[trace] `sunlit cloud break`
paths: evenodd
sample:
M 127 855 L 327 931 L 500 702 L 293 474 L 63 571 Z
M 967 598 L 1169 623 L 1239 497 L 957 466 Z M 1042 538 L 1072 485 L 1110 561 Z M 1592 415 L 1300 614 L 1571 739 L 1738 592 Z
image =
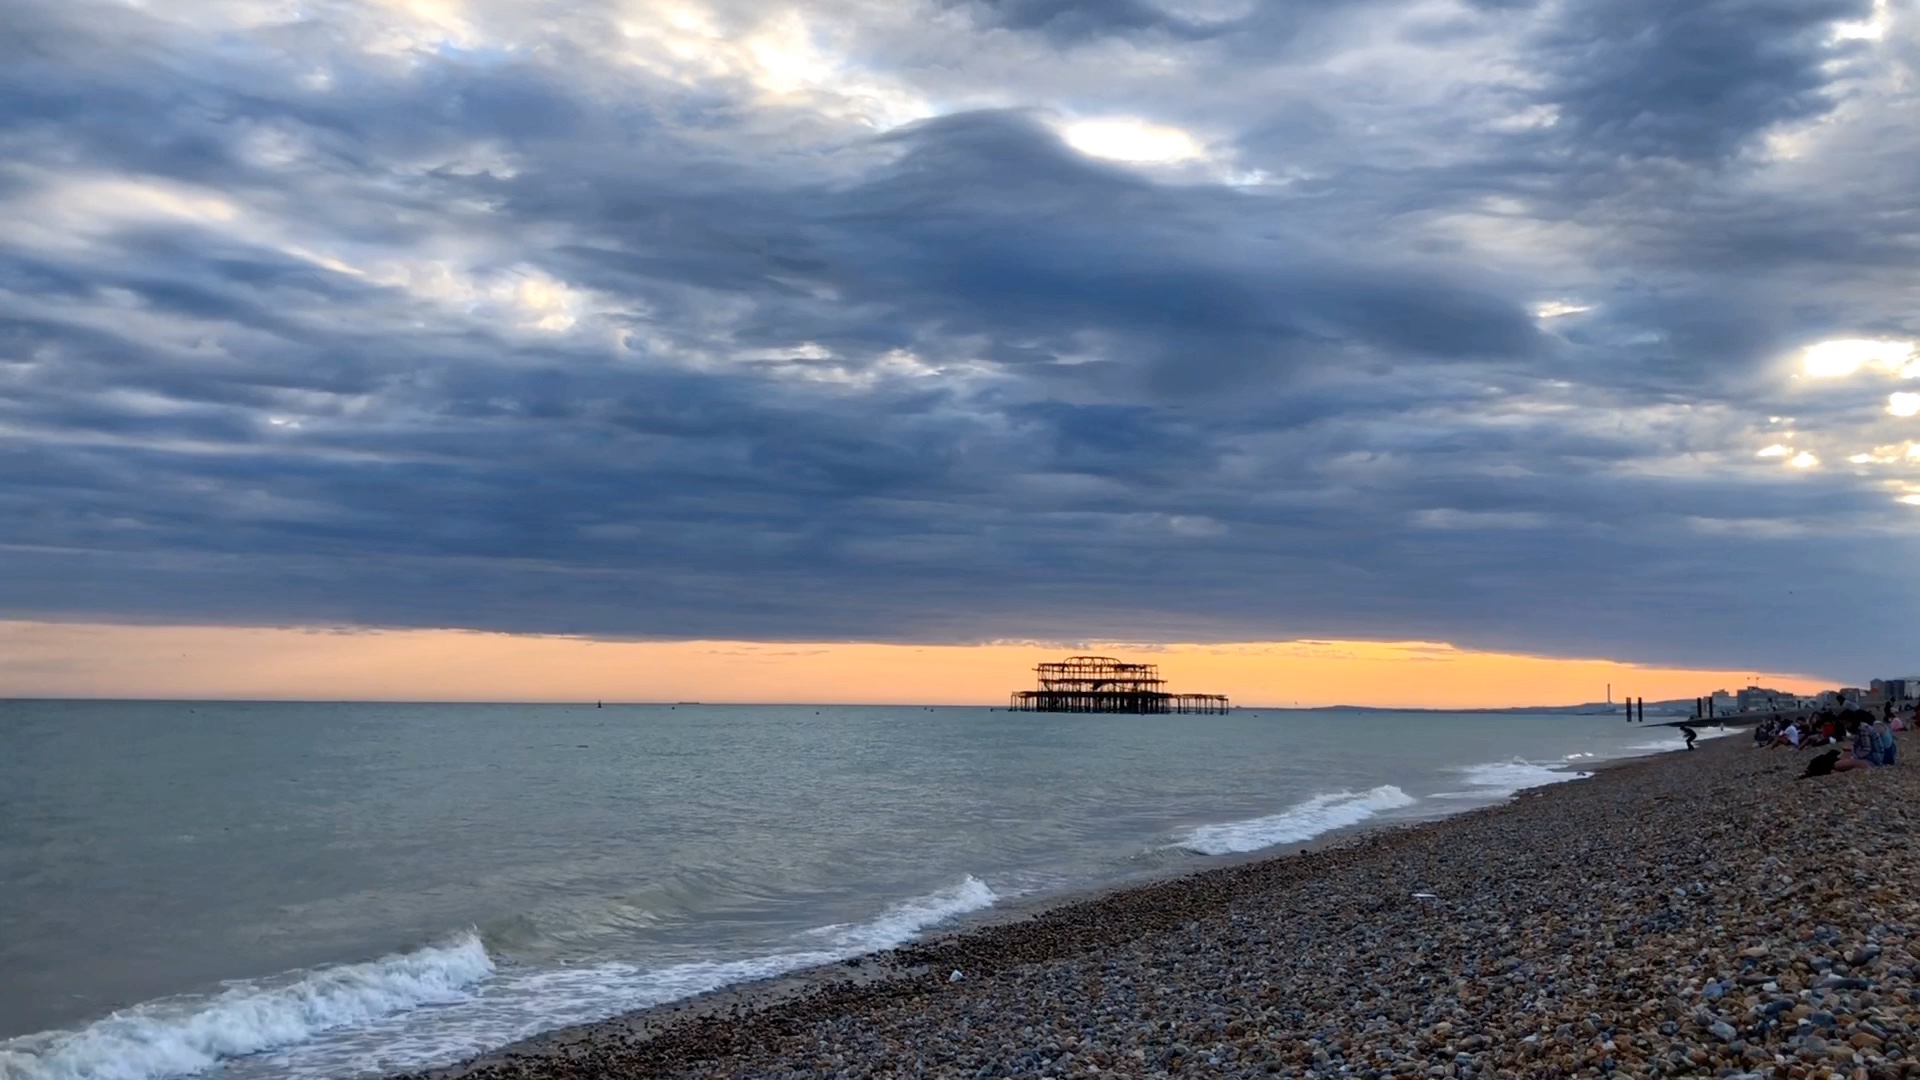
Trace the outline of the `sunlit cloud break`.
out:
M 1806 374 L 1815 378 L 1841 378 L 1865 371 L 1875 371 L 1904 378 L 1920 377 L 1920 359 L 1916 359 L 1914 341 L 1903 341 L 1854 339 L 1828 341 L 1806 348 L 1803 360 Z
M 1178 128 L 1135 119 L 1121 118 L 1076 121 L 1065 125 L 1063 131 L 1066 141 L 1076 149 L 1091 156 L 1135 163 L 1173 163 L 1204 157 L 1203 147 L 1188 133 Z

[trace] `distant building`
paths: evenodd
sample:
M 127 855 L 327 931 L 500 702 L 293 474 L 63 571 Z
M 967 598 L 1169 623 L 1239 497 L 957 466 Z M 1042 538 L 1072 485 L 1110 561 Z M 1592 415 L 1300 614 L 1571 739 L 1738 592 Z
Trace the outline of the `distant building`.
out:
M 1789 692 L 1756 686 L 1750 686 L 1735 694 L 1735 707 L 1738 712 L 1769 711 L 1792 707 L 1797 697 Z
M 1712 710 L 1715 715 L 1722 715 L 1738 711 L 1735 696 L 1724 689 L 1713 691 L 1711 696 Z
M 1920 675 L 1882 680 L 1873 680 L 1870 684 L 1870 689 L 1881 693 L 1885 701 L 1901 702 L 1920 698 Z

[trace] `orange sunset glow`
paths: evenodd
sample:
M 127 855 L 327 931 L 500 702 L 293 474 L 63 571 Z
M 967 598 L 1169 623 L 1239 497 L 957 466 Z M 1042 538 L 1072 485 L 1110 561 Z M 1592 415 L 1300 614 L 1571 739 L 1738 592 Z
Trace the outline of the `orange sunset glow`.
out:
M 1746 685 L 1757 673 L 1767 684 L 1809 694 L 1833 681 L 1791 674 L 1644 667 L 1601 659 L 1564 659 L 1464 650 L 1440 643 L 1323 641 L 1141 644 L 1088 642 L 915 645 L 867 643 L 641 642 L 470 632 L 88 625 L 0 621 L 0 696 L 120 697 L 319 700 L 830 702 L 994 705 L 1029 684 L 1032 665 L 1071 652 L 1091 651 L 1158 663 L 1176 690 L 1226 693 L 1241 706 L 1354 705 L 1453 708 L 1601 701 L 1611 683 L 1615 697 L 1686 698 Z

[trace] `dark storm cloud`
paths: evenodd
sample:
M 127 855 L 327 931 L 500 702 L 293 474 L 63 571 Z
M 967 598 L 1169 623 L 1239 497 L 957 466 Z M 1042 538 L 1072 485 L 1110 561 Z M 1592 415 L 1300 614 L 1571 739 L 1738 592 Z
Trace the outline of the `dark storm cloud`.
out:
M 1197 25 L 1143 0 L 968 0 L 962 7 L 976 12 L 983 23 L 1015 30 L 1039 31 L 1065 43 L 1111 35 L 1153 30 L 1182 35 L 1196 35 L 1203 32 Z
M 1543 58 L 1563 120 L 1562 132 L 1582 156 L 1665 157 L 1707 163 L 1737 152 L 1755 136 L 1783 122 L 1806 119 L 1833 107 L 1830 78 L 1821 68 L 1835 56 L 1829 41 L 1836 21 L 1864 19 L 1872 14 L 1872 0 L 1575 0 L 1544 43 Z
M 613 3 L 537 24 L 507 5 L 449 5 L 460 25 L 419 24 L 392 7 L 347 5 L 294 23 L 259 21 L 250 5 L 191 4 L 160 14 L 21 0 L 0 60 L 0 614 L 37 617 L 458 627 L 625 636 L 863 639 L 1417 637 L 1483 647 L 1835 671 L 1899 663 L 1890 630 L 1915 597 L 1898 467 L 1848 465 L 1847 455 L 1907 439 L 1880 375 L 1816 387 L 1787 381 L 1784 357 L 1815 339 L 1919 334 L 1901 302 L 1915 146 L 1885 129 L 1904 104 L 1894 40 L 1833 44 L 1834 21 L 1869 17 L 1865 4 L 1466 5 L 1444 23 L 1400 6 L 978 3 L 892 23 L 877 9 L 822 7 L 852 67 L 797 84 L 776 44 L 745 47 L 777 11 L 739 2 L 670 50 L 644 37 L 667 23 Z M 1061 137 L 1077 117 L 1141 113 L 1192 129 L 1198 159 L 1144 166 L 1092 157 Z M 950 101 L 919 121 L 868 126 L 846 118 L 925 82 Z M 1763 159 L 1767 137 L 1824 139 L 1801 156 Z M 1821 457 L 1813 471 L 1754 454 L 1774 442 Z
M 1393 265 L 1351 265 L 1316 237 L 1253 242 L 1219 227 L 1222 221 L 1267 219 L 1271 228 L 1301 233 L 1302 222 L 1263 214 L 1243 196 L 1167 191 L 1086 160 L 1038 125 L 1014 114 L 976 114 L 941 118 L 902 136 L 910 149 L 884 176 L 849 193 L 839 262 L 888 302 L 961 331 L 995 335 L 1110 334 L 1122 339 L 1115 355 L 1138 355 L 1152 384 L 1172 393 L 1272 381 L 1337 347 L 1381 347 L 1413 355 L 1503 357 L 1525 355 L 1542 345 L 1530 318 L 1516 305 Z
M 959 0 L 950 6 L 971 14 L 978 23 L 990 27 L 1039 34 L 1062 46 L 1086 45 L 1117 37 L 1155 36 L 1172 41 L 1195 41 L 1230 37 L 1239 39 L 1245 47 L 1272 51 L 1294 46 L 1302 34 L 1343 17 L 1350 18 L 1374 5 L 1362 0 L 1257 0 L 1244 5 L 1226 5 L 1210 18 L 1183 12 L 1184 5 L 1177 3 L 1163 5 L 1145 0 Z

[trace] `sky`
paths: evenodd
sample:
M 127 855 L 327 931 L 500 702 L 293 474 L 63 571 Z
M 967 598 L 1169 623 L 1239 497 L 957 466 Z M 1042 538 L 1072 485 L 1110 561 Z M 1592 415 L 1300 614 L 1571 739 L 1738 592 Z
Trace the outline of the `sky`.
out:
M 0 50 L 0 615 L 15 650 L 0 692 L 287 694 L 297 685 L 407 697 L 465 696 L 480 657 L 537 657 L 558 671 L 611 649 L 705 672 L 707 690 L 748 692 L 703 656 L 816 649 L 837 683 L 798 670 L 753 692 L 865 701 L 897 648 L 930 650 L 960 678 L 983 656 L 1011 665 L 984 699 L 1024 683 L 1025 643 L 1129 642 L 1198 659 L 1213 650 L 1266 658 L 1265 700 L 1357 670 L 1312 652 L 1330 641 L 1417 683 L 1434 648 L 1476 671 L 1454 698 L 1585 700 L 1608 663 L 1688 682 L 1771 673 L 1849 684 L 1920 667 L 1909 628 L 1920 607 L 1920 291 L 1915 6 L 1904 0 L 583 0 L 8 0 Z M 284 661 L 272 686 L 209 660 L 196 681 L 162 661 L 215 643 Z M 151 673 L 134 686 L 86 650 L 113 641 L 121 670 Z M 497 693 L 541 698 L 535 673 Z M 448 647 L 466 660 L 402 665 Z
M 476 631 L 174 627 L 0 622 L 0 686 L 21 697 L 157 698 L 271 700 L 443 700 L 491 702 L 794 703 L 1004 705 L 1012 691 L 1034 688 L 1033 666 L 1070 652 L 1117 656 L 1158 665 L 1172 692 L 1225 693 L 1237 707 L 1288 707 L 1345 704 L 1417 708 L 1476 708 L 1603 701 L 1686 699 L 1745 685 L 1756 677 L 1778 689 L 1810 694 L 1823 686 L 1805 677 L 1690 670 L 1464 650 L 1443 643 L 1317 641 L 1218 643 L 1004 642 L 956 645 L 825 642 L 621 641 Z

